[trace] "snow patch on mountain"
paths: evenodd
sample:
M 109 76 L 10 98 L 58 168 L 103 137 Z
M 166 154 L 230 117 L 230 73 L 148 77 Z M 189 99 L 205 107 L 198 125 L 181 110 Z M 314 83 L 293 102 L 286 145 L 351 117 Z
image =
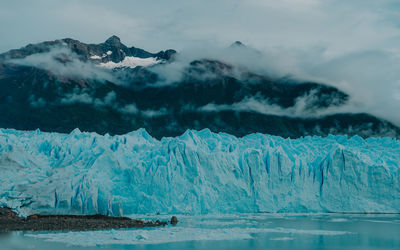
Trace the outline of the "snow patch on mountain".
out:
M 116 63 L 111 61 L 104 63 L 100 63 L 99 66 L 110 69 L 119 68 L 124 67 L 135 68 L 139 66 L 146 67 L 154 65 L 160 63 L 161 61 L 156 58 L 152 57 L 147 58 L 143 58 L 127 56 L 120 62 Z
M 92 55 L 94 56 L 90 56 L 90 59 L 97 60 L 101 60 L 99 59 L 103 58 L 97 55 Z

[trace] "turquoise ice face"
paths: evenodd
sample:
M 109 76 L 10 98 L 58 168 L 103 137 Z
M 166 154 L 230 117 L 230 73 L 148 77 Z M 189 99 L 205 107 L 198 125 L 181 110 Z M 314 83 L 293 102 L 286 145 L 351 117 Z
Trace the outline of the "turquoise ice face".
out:
M 185 213 L 192 214 L 254 212 L 400 212 L 400 141 L 388 138 L 364 140 L 360 137 L 330 136 L 326 138 L 310 137 L 293 140 L 261 134 L 254 134 L 241 138 L 222 133 L 216 134 L 208 130 L 188 131 L 179 137 L 156 140 L 143 129 L 123 135 L 114 136 L 85 133 L 76 130 L 69 134 L 0 130 L 0 205 L 14 208 L 23 215 L 40 212 L 92 214 L 97 213 L 113 215 L 157 213 L 166 214 Z

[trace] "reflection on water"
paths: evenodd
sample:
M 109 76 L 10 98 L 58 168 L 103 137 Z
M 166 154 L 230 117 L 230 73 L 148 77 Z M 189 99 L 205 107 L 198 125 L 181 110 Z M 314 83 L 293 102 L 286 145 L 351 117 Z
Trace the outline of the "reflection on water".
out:
M 17 232 L 6 234 L 0 234 L 0 249 L 84 249 L 143 249 L 266 249 L 357 249 L 400 249 L 400 215 L 359 215 L 325 214 L 241 214 L 239 215 L 204 216 L 178 216 L 180 221 L 177 227 L 169 226 L 164 228 L 129 230 L 111 230 L 91 232 Z

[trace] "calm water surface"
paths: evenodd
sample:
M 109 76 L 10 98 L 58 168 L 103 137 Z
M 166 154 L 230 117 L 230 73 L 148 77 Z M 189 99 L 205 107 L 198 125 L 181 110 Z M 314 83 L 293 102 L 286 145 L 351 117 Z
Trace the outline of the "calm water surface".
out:
M 325 214 L 242 214 L 238 215 L 208 216 L 177 216 L 180 221 L 178 225 L 155 229 L 127 230 L 112 230 L 89 232 L 17 232 L 0 235 L 0 249 L 7 249 L 150 249 L 245 249 L 348 249 L 400 249 L 400 215 L 359 215 Z

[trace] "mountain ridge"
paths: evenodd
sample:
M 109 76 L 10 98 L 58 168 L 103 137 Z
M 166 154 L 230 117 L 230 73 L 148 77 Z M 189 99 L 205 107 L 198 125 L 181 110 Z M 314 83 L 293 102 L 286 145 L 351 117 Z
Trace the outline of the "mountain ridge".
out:
M 78 40 L 70 38 L 59 39 L 51 41 L 47 41 L 35 44 L 29 44 L 19 49 L 13 49 L 6 52 L 0 55 L 0 59 L 5 60 L 21 58 L 34 54 L 40 53 L 49 52 L 52 46 L 59 46 L 66 45 L 74 52 L 80 55 L 83 55 L 88 59 L 97 52 L 98 53 L 106 54 L 106 52 L 110 50 L 120 56 L 123 54 L 118 53 L 117 49 L 121 49 L 124 54 L 122 55 L 134 56 L 142 58 L 151 57 L 155 57 L 160 58 L 165 60 L 169 60 L 176 51 L 171 49 L 154 53 L 149 52 L 139 48 L 132 47 L 128 47 L 122 43 L 119 37 L 113 35 L 104 42 L 99 44 L 89 44 L 83 43 Z M 111 59 L 117 60 L 116 56 L 112 56 Z
M 19 50 L 12 50 L 0 55 L 0 113 L 0 127 L 24 130 L 40 129 L 44 131 L 70 132 L 77 127 L 84 131 L 115 134 L 122 134 L 144 127 L 156 138 L 179 135 L 188 129 L 200 130 L 207 127 L 215 132 L 226 132 L 238 136 L 242 136 L 257 132 L 294 138 L 309 135 L 345 134 L 366 137 L 380 137 L 384 136 L 399 137 L 400 129 L 391 123 L 366 113 L 349 113 L 345 108 L 351 97 L 346 93 L 334 87 L 319 83 L 286 79 L 276 79 L 255 73 L 249 70 L 239 72 L 236 66 L 220 60 L 199 57 L 191 61 L 182 69 L 181 76 L 177 81 L 160 84 L 160 70 L 169 71 L 168 65 L 172 65 L 178 52 L 169 50 L 151 53 L 142 49 L 123 45 L 118 37 L 114 36 L 99 44 L 86 44 L 69 38 L 25 46 Z M 58 50 L 51 50 L 57 46 L 62 48 Z

